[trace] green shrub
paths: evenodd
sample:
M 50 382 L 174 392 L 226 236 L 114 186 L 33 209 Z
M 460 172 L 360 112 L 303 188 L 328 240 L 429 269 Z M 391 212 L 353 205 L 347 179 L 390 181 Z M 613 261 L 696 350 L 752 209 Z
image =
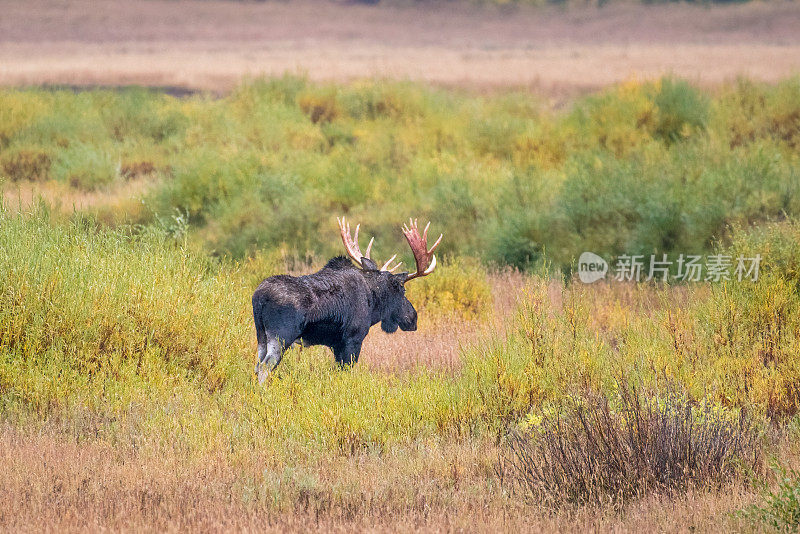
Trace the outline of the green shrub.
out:
M 800 364 L 796 356 L 800 347 L 800 297 L 798 293 L 796 263 L 797 223 L 792 221 L 761 228 L 735 230 L 731 247 L 722 251 L 735 259 L 741 256 L 747 258 L 761 257 L 757 282 L 733 280 L 713 288 L 710 298 L 696 307 L 702 331 L 707 340 L 712 358 L 708 364 L 715 374 L 729 377 L 728 381 L 719 383 L 726 399 L 741 399 L 744 394 L 756 405 L 762 407 L 767 415 L 778 422 L 800 413 Z
M 759 528 L 768 528 L 780 532 L 790 532 L 797 531 L 800 526 L 800 472 L 777 467 L 773 469 L 778 480 L 777 488 L 771 491 L 766 495 L 762 504 L 749 507 L 742 512 L 744 516 L 757 524 Z
M 484 319 L 490 314 L 492 302 L 491 292 L 486 276 L 486 272 L 477 262 L 463 258 L 441 261 L 433 275 L 421 278 L 408 284 L 407 295 L 419 312 L 427 316 L 455 315 L 469 320 Z
M 782 222 L 767 224 L 762 226 L 745 228 L 737 227 L 733 235 L 732 242 L 728 252 L 733 256 L 754 257 L 759 254 L 762 259 L 760 265 L 760 274 L 767 275 L 773 275 L 795 286 L 795 289 L 800 290 L 800 220 L 790 219 Z
M 73 144 L 61 151 L 55 159 L 52 166 L 52 174 L 55 179 L 66 183 L 73 187 L 85 190 L 93 190 L 111 183 L 119 177 L 118 161 L 107 148 L 83 144 Z
M 727 240 L 729 225 L 773 221 L 800 212 L 800 181 L 795 152 L 798 128 L 798 79 L 790 79 L 772 86 L 741 81 L 714 91 L 702 91 L 674 77 L 650 82 L 629 81 L 580 99 L 565 112 L 552 112 L 539 97 L 519 91 L 477 95 L 405 82 L 363 81 L 350 84 L 314 84 L 300 77 L 249 80 L 222 99 L 199 93 L 178 99 L 147 90 L 3 90 L 0 98 L 0 173 L 12 180 L 59 180 L 87 191 L 118 183 L 118 178 L 147 180 L 146 204 L 154 216 L 169 217 L 176 209 L 191 216 L 190 240 L 217 254 L 244 258 L 255 249 L 288 246 L 290 255 L 321 257 L 337 253 L 335 218 L 345 213 L 372 230 L 384 250 L 401 251 L 405 246 L 396 226 L 410 216 L 430 219 L 446 235 L 441 252 L 530 270 L 546 263 L 567 272 L 579 253 L 589 249 L 599 254 L 710 253 L 716 239 Z M 149 222 L 137 203 L 121 204 L 110 190 L 108 204 L 100 194 L 90 210 L 115 216 L 103 220 Z
M 171 98 L 153 91 L 141 88 L 128 88 L 115 94 L 109 93 L 105 95 L 108 101 L 106 106 L 102 106 L 102 120 L 111 138 L 118 141 L 125 141 L 132 138 L 152 140 L 156 143 L 164 143 L 183 133 L 188 125 L 187 116 L 168 104 Z
M 314 124 L 321 123 L 328 123 L 339 117 L 341 113 L 336 94 L 332 89 L 324 93 L 309 92 L 298 95 L 297 99 L 297 103 L 300 108 Z
M 78 401 L 92 405 L 96 394 L 108 379 L 159 381 L 186 374 L 213 391 L 231 378 L 230 368 L 240 349 L 246 317 L 246 292 L 229 276 L 212 274 L 204 260 L 166 244 L 163 235 L 149 233 L 137 236 L 121 231 L 97 230 L 92 222 L 78 220 L 65 226 L 51 225 L 45 213 L 37 212 L 23 218 L 0 210 L 0 276 L 4 280 L 0 294 L 0 390 L 22 398 L 29 404 L 39 407 Z M 218 315 L 222 309 L 228 310 L 222 319 Z
M 782 84 L 772 90 L 768 104 L 769 108 L 767 112 L 766 129 L 771 138 L 783 144 L 788 148 L 796 151 L 800 146 L 800 77 L 796 77 Z
M 506 341 L 491 339 L 475 347 L 465 349 L 463 379 L 464 388 L 472 402 L 477 419 L 498 437 L 514 422 L 519 420 L 546 399 L 546 371 L 542 366 L 542 362 L 530 357 L 530 349 L 525 344 L 517 342 L 516 337 Z
M 569 121 L 575 123 L 574 129 L 583 138 L 578 141 L 589 147 L 596 146 L 608 151 L 620 158 L 626 157 L 636 150 L 652 141 L 651 131 L 656 117 L 655 107 L 649 94 L 650 87 L 633 82 L 612 89 L 588 98 L 577 105 L 575 111 L 568 117 Z
M 653 100 L 657 110 L 657 118 L 654 127 L 654 135 L 671 143 L 689 136 L 695 131 L 705 128 L 708 117 L 708 99 L 685 81 L 668 77 L 662 79 L 658 91 Z
M 556 216 L 549 217 L 540 213 L 537 207 L 547 203 L 546 188 L 553 185 L 546 175 L 531 171 L 531 175 L 513 175 L 499 188 L 500 192 L 496 209 L 497 216 L 486 225 L 480 238 L 487 243 L 483 259 L 503 265 L 508 265 L 521 269 L 526 269 L 540 265 L 547 252 L 554 257 L 561 257 L 556 250 L 545 250 L 545 246 L 563 226 Z M 561 245 L 567 248 L 572 245 L 562 241 Z
M 425 95 L 412 83 L 398 83 L 363 81 L 340 93 L 339 98 L 342 107 L 349 116 L 357 120 L 375 120 L 383 118 L 398 119 L 402 117 L 414 117 L 424 114 L 423 103 Z
M 11 143 L 12 139 L 18 137 L 20 133 L 26 131 L 32 123 L 36 122 L 40 115 L 46 114 L 49 110 L 49 106 L 43 95 L 28 91 L 10 90 L 0 90 L 0 150 L 4 149 Z
M 188 213 L 194 222 L 202 222 L 215 207 L 222 203 L 238 198 L 246 184 L 250 181 L 253 174 L 259 170 L 258 160 L 250 154 L 231 156 L 226 156 L 210 150 L 198 150 L 187 153 L 172 169 L 172 178 L 161 190 L 156 192 L 155 203 L 163 212 L 175 208 Z

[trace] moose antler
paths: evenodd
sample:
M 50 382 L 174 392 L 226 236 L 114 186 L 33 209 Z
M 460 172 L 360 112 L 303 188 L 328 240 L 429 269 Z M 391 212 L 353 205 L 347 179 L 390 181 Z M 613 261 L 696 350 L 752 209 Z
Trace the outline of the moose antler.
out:
M 370 259 L 370 251 L 375 237 L 371 238 L 365 254 L 362 254 L 358 243 L 358 237 L 360 226 L 360 224 L 357 225 L 355 231 L 355 236 L 351 236 L 350 224 L 346 222 L 344 215 L 341 219 L 337 218 L 343 243 L 350 258 L 360 265 L 362 257 Z
M 419 277 L 425 276 L 433 272 L 436 267 L 436 259 L 433 253 L 443 238 L 443 234 L 441 234 L 435 243 L 428 250 L 427 243 L 427 232 L 430 225 L 430 221 L 425 227 L 422 236 L 420 236 L 416 219 L 410 219 L 408 225 L 403 225 L 403 233 L 413 253 L 416 264 L 416 272 L 408 276 L 407 281 Z
M 371 248 L 374 241 L 374 237 L 371 238 L 365 253 L 362 255 L 358 242 L 358 236 L 360 227 L 360 223 L 356 227 L 354 237 L 351 233 L 350 224 L 346 222 L 344 215 L 341 219 L 337 218 L 343 243 L 350 258 L 354 260 L 357 264 L 363 268 L 361 260 L 363 258 L 371 259 L 370 254 Z M 393 272 L 403 263 L 399 261 L 395 266 L 390 268 L 390 264 L 394 261 L 397 255 L 395 253 L 379 270 Z

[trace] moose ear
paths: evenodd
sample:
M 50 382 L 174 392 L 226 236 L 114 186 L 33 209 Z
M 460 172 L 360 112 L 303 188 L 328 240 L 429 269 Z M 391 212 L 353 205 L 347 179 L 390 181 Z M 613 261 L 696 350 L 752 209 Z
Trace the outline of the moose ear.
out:
M 404 284 L 407 280 L 409 276 L 409 272 L 400 272 L 402 273 L 393 274 L 392 276 L 396 279 L 402 284 Z
M 377 271 L 378 267 L 376 263 L 371 259 L 366 257 L 362 257 L 361 262 L 362 270 L 367 271 Z

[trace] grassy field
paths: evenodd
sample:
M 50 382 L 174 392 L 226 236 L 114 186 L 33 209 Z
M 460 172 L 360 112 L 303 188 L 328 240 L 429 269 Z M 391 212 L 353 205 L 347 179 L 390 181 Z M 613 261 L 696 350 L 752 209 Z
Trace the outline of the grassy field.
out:
M 242 265 L 215 265 L 155 231 L 138 235 L 104 229 L 84 220 L 55 225 L 46 211 L 17 215 L 4 211 L 0 216 L 1 270 L 4 282 L 0 300 L 0 386 L 3 420 L 0 520 L 6 529 L 288 528 L 561 529 L 756 529 L 760 519 L 736 512 L 762 503 L 762 485 L 776 479 L 765 468 L 769 461 L 797 469 L 800 302 L 797 297 L 797 224 L 786 223 L 734 236 L 735 249 L 770 251 L 761 283 L 664 288 L 624 285 L 589 287 L 510 273 L 489 275 L 475 267 L 461 275 L 499 295 L 506 283 L 519 288 L 517 311 L 508 318 L 508 302 L 484 299 L 470 287 L 455 296 L 456 310 L 438 310 L 412 294 L 421 311 L 420 332 L 382 337 L 380 350 L 365 350 L 361 365 L 348 372 L 337 371 L 325 349 L 292 350 L 267 388 L 257 387 L 252 375 L 253 342 L 247 303 L 253 276 Z M 639 487 L 612 506 L 583 505 L 568 497 L 550 514 L 509 465 L 518 459 L 506 445 L 509 431 L 535 436 L 555 417 L 567 419 L 575 400 L 604 394 L 614 406 L 628 384 L 669 411 L 675 391 L 702 407 L 680 423 L 693 426 L 698 435 L 714 429 L 750 437 L 745 452 L 723 448 L 723 479 L 693 480 L 661 497 Z M 440 354 L 413 355 L 416 335 L 438 345 L 463 346 L 458 357 L 442 363 Z M 483 335 L 465 344 L 452 324 L 483 329 Z M 407 361 L 381 361 L 390 352 L 406 352 Z M 444 285 L 444 281 L 431 276 L 425 284 Z
M 145 90 L 3 90 L 0 94 L 0 169 L 4 198 L 0 213 L 0 525 L 3 530 L 197 530 L 256 529 L 668 531 L 788 530 L 797 526 L 800 458 L 800 246 L 798 149 L 800 145 L 800 85 L 795 77 L 771 86 L 742 80 L 708 91 L 674 78 L 618 85 L 555 110 L 526 92 L 479 94 L 406 83 L 320 84 L 290 77 L 246 82 L 228 96 L 172 96 Z M 409 298 L 421 313 L 418 332 L 369 335 L 358 367 L 340 372 L 327 349 L 291 349 L 268 387 L 259 387 L 252 374 L 255 344 L 249 300 L 256 283 L 269 274 L 312 270 L 340 249 L 334 216 L 345 213 L 375 236 L 380 257 L 405 250 L 398 224 L 413 213 L 444 233 L 443 264 L 434 275 L 409 284 Z M 585 249 L 611 258 L 622 253 L 715 253 L 764 257 L 758 281 L 681 284 L 578 283 L 572 274 L 575 257 Z

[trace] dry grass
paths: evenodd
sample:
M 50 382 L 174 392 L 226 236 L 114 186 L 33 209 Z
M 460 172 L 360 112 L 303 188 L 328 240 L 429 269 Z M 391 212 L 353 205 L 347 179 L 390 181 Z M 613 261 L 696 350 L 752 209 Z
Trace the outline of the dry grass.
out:
M 346 81 L 365 77 L 419 80 L 441 85 L 486 88 L 509 86 L 530 88 L 544 94 L 569 96 L 592 91 L 607 85 L 633 78 L 647 80 L 673 74 L 702 85 L 713 85 L 742 76 L 758 81 L 775 82 L 800 71 L 800 46 L 750 45 L 719 45 L 559 46 L 536 50 L 516 49 L 496 50 L 435 47 L 387 47 L 379 45 L 331 45 L 243 51 L 248 45 L 177 45 L 161 43 L 134 44 L 112 46 L 91 44 L 7 45 L 0 48 L 0 83 L 7 85 L 36 85 L 43 84 L 172 86 L 226 92 L 238 85 L 243 76 L 279 76 L 285 73 L 301 74 L 318 81 Z
M 483 491 L 493 479 L 493 456 L 485 454 L 488 444 L 422 445 L 395 450 L 381 456 L 367 455 L 348 458 L 319 458 L 305 461 L 302 465 L 278 465 L 267 455 L 255 455 L 235 464 L 223 455 L 190 462 L 175 455 L 164 457 L 142 457 L 134 450 L 120 450 L 100 441 L 81 442 L 57 432 L 23 433 L 9 426 L 0 430 L 0 483 L 5 491 L 0 500 L 0 528 L 12 530 L 97 530 L 101 528 L 168 531 L 187 530 L 303 530 L 310 527 L 333 531 L 348 528 L 388 530 L 398 528 L 416 528 L 433 524 L 448 529 L 465 529 L 474 520 L 483 522 L 487 531 L 502 524 L 505 504 L 496 493 Z
M 0 189 L 0 198 L 11 212 L 24 212 L 33 210 L 41 200 L 55 211 L 69 214 L 75 211 L 93 210 L 102 222 L 112 223 L 133 217 L 143 209 L 142 200 L 150 189 L 157 186 L 158 181 L 148 177 L 138 177 L 130 180 L 119 180 L 110 186 L 92 191 L 81 191 L 64 183 L 52 180 L 47 182 L 19 182 L 7 184 Z
M 160 0 L 148 2 L 1 2 L 4 17 L 0 23 L 0 83 L 19 85 L 41 83 L 175 86 L 226 91 L 238 84 L 243 75 L 305 73 L 313 80 L 346 80 L 365 77 L 423 80 L 439 84 L 478 86 L 525 86 L 561 96 L 593 89 L 631 77 L 654 78 L 669 72 L 704 84 L 714 84 L 742 74 L 763 81 L 776 81 L 800 70 L 800 9 L 792 3 L 760 3 L 710 8 L 687 5 L 646 6 L 622 3 L 602 8 L 578 8 L 569 10 L 480 8 L 473 5 L 432 4 L 423 9 L 408 5 L 372 7 L 321 2 L 251 3 L 172 1 Z
M 724 494 L 693 491 L 676 500 L 654 497 L 633 503 L 623 517 L 589 508 L 551 513 L 510 500 L 493 488 L 493 463 L 497 453 L 493 443 L 427 444 L 394 450 L 380 456 L 367 454 L 346 458 L 322 458 L 296 466 L 277 466 L 269 457 L 256 455 L 236 463 L 220 455 L 192 463 L 177 456 L 145 457 L 132 450 L 119 450 L 100 440 L 78 441 L 62 430 L 50 428 L 37 432 L 23 432 L 5 425 L 0 432 L 0 487 L 0 530 L 17 532 L 126 530 L 169 531 L 230 531 L 234 530 L 305 531 L 391 531 L 406 530 L 495 532 L 500 530 L 581 532 L 587 530 L 615 532 L 641 531 L 710 532 L 743 527 L 728 513 L 755 501 L 755 494 L 740 487 L 727 488 Z
M 569 503 L 622 506 L 649 493 L 672 495 L 685 492 L 688 487 L 722 488 L 743 471 L 756 473 L 763 467 L 762 446 L 754 426 L 743 409 L 738 415 L 738 421 L 732 421 L 730 415 L 707 405 L 698 406 L 681 392 L 674 391 L 665 395 L 638 391 L 621 378 L 619 385 L 620 406 L 612 406 L 607 397 L 585 393 L 568 412 L 545 418 L 540 424 L 532 424 L 530 430 L 514 431 L 508 437 L 508 461 L 503 464 L 507 477 L 537 501 L 558 505 Z
M 420 316 L 419 330 L 412 333 L 398 332 L 394 334 L 386 334 L 378 328 L 373 328 L 363 344 L 360 362 L 373 370 L 379 370 L 387 372 L 399 372 L 411 370 L 418 367 L 448 371 L 459 369 L 462 363 L 461 352 L 463 348 L 477 343 L 494 331 L 501 331 L 503 326 L 516 310 L 518 301 L 524 294 L 530 278 L 519 271 L 508 270 L 503 272 L 488 274 L 488 280 L 492 289 L 493 305 L 489 320 L 465 320 L 457 316 L 433 317 L 424 314 Z M 554 286 L 553 296 L 558 295 Z

